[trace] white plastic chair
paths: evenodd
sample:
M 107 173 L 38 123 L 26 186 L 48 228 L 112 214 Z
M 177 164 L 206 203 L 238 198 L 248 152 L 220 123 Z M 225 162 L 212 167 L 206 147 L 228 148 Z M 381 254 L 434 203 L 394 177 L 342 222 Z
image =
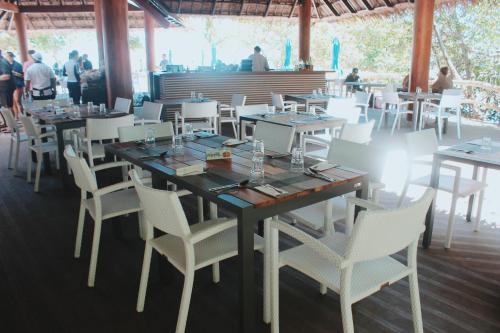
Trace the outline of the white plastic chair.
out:
M 316 239 L 285 223 L 276 221 L 268 223 L 266 235 L 270 235 L 271 261 L 270 279 L 272 292 L 270 312 L 272 316 L 271 329 L 273 333 L 279 333 L 279 268 L 288 266 L 306 275 L 340 295 L 343 333 L 354 333 L 354 325 L 351 305 L 408 276 L 410 293 L 414 332 L 423 333 L 423 328 L 417 270 L 417 252 L 419 236 L 425 229 L 425 216 L 435 194 L 434 190 L 428 189 L 420 199 L 406 207 L 386 210 L 371 202 L 355 198 L 348 198 L 349 203 L 346 234 L 337 233 Z M 278 248 L 278 231 L 280 231 L 304 244 L 281 252 Z M 407 263 L 403 264 L 390 256 L 407 248 Z M 354 224 L 354 209 L 356 205 L 368 209 L 359 213 Z
M 381 182 L 385 160 L 385 153 L 376 147 L 366 145 L 335 138 L 331 140 L 326 161 L 331 164 L 339 164 L 341 168 L 350 168 L 366 172 L 369 176 L 370 181 L 369 186 L 369 197 L 374 203 L 378 202 L 379 193 L 385 186 Z M 291 217 L 294 223 L 298 222 L 307 226 L 315 230 L 322 230 L 326 233 L 330 233 L 335 230 L 334 223 L 343 219 L 346 217 L 346 198 L 342 196 L 291 211 L 285 215 Z
M 240 136 L 242 140 L 247 138 L 246 131 L 247 127 L 252 128 L 252 134 L 255 129 L 255 124 L 252 122 L 242 121 L 242 128 L 239 128 L 240 118 L 242 116 L 255 115 L 259 115 L 271 113 L 274 113 L 274 107 L 267 104 L 258 104 L 254 105 L 237 106 L 235 109 L 237 124 L 239 130 Z
M 120 112 L 129 113 L 131 108 L 132 101 L 129 99 L 118 97 L 116 97 L 113 111 Z
M 383 108 L 379 120 L 378 129 L 376 130 L 380 131 L 383 120 L 387 116 L 386 113 L 393 114 L 394 116 L 394 121 L 392 126 L 391 135 L 393 135 L 395 130 L 396 126 L 400 127 L 401 115 L 406 114 L 413 114 L 413 111 L 408 109 L 408 105 L 414 105 L 413 101 L 401 101 L 397 92 L 382 92 Z
M 439 185 L 438 189 L 452 194 L 448 223 L 447 233 L 444 247 L 450 249 L 454 225 L 456 205 L 459 198 L 465 198 L 475 194 L 480 193 L 478 201 L 474 231 L 478 231 L 481 215 L 482 203 L 486 186 L 486 179 L 487 169 L 483 168 L 482 180 L 478 181 L 461 177 L 461 168 L 457 166 L 441 163 L 441 168 L 452 171 L 454 175 L 439 174 Z M 431 166 L 432 162 L 423 158 L 430 157 L 438 150 L 438 143 L 434 129 L 429 129 L 418 132 L 414 132 L 405 134 L 406 147 L 409 155 L 410 161 L 413 165 L 422 165 Z M 423 186 L 430 186 L 430 174 L 414 179 L 412 176 L 412 169 L 410 165 L 407 177 L 398 205 L 401 206 L 406 195 L 409 185 L 412 184 Z
M 361 112 L 362 116 L 364 116 L 366 122 L 368 122 L 368 115 L 369 103 L 372 95 L 371 91 L 370 93 L 357 91 L 354 95 L 356 102 L 356 106 L 361 108 Z
M 44 152 L 45 153 L 49 153 L 53 152 L 55 155 L 57 169 L 59 169 L 59 158 L 56 133 L 52 132 L 41 133 L 42 126 L 37 126 L 34 122 L 31 117 L 19 116 L 24 127 L 27 136 L 28 146 L 28 154 L 27 181 L 31 183 L 32 165 L 32 159 L 31 152 L 35 152 L 37 161 L 36 165 L 36 169 L 34 189 L 35 193 L 39 191 L 39 184 Z M 41 142 L 45 137 L 48 142 Z
M 161 123 L 161 116 L 163 104 L 156 103 L 145 101 L 141 107 L 134 108 L 135 124 L 154 124 Z
M 100 188 L 98 187 L 94 172 L 115 167 L 121 167 L 129 165 L 128 162 L 122 161 L 102 164 L 91 169 L 84 159 L 76 155 L 72 147 L 68 145 L 65 149 L 64 155 L 72 171 L 76 185 L 81 189 L 81 196 L 77 230 L 74 254 L 74 258 L 79 258 L 80 254 L 85 217 L 87 210 L 94 221 L 94 226 L 91 256 L 88 279 L 88 287 L 94 287 L 102 223 L 115 217 L 135 213 L 141 210 L 138 197 L 131 181 L 123 182 Z M 143 234 L 141 224 L 139 227 L 140 234 Z M 141 222 L 141 216 L 139 213 L 139 225 Z M 90 193 L 92 197 L 88 197 Z
M 282 95 L 271 92 L 272 102 L 272 106 L 274 106 L 278 112 L 279 111 L 283 112 L 290 111 L 297 111 L 298 106 L 299 107 L 305 107 L 305 105 L 303 104 L 299 104 L 295 101 L 286 101 L 284 100 Z
M 154 249 L 167 258 L 169 262 L 185 276 L 180 308 L 175 332 L 183 333 L 185 330 L 193 284 L 195 271 L 234 256 L 238 255 L 237 232 L 237 219 L 218 218 L 193 225 L 189 225 L 177 194 L 173 192 L 157 190 L 143 186 L 136 172 L 132 170 L 130 174 L 138 193 L 148 226 L 148 230 L 136 310 L 140 312 L 144 311 L 144 306 L 149 275 L 152 251 Z M 254 235 L 254 249 L 263 249 L 263 240 L 258 235 Z M 157 228 L 167 234 L 153 239 L 153 228 Z M 218 278 L 213 282 L 218 282 Z
M 237 128 L 238 126 L 238 122 L 237 118 L 235 114 L 236 110 L 236 107 L 240 106 L 244 106 L 246 101 L 246 96 L 239 94 L 233 94 L 230 105 L 224 104 L 219 104 L 219 133 L 222 133 L 221 130 L 222 123 L 231 123 L 234 133 L 234 137 L 238 139 L 238 132 Z
M 134 125 L 134 115 L 126 115 L 126 116 L 111 118 L 87 118 L 86 123 L 85 137 L 80 133 L 76 133 L 78 140 L 74 140 L 78 143 L 78 148 L 80 155 L 83 153 L 87 154 L 89 165 L 94 168 L 94 159 L 105 158 L 105 153 L 103 141 L 106 140 L 110 140 L 114 142 L 119 136 L 118 129 L 121 127 L 129 127 Z M 95 143 L 91 141 L 99 141 Z
M 8 162 L 8 169 L 14 169 L 14 173 L 17 173 L 19 161 L 19 155 L 20 147 L 21 143 L 28 141 L 28 137 L 26 133 L 22 132 L 20 127 L 14 117 L 10 109 L 6 108 L 2 108 L 0 111 L 10 131 L 10 142 Z M 12 168 L 12 158 L 14 147 L 15 144 L 14 166 Z
M 189 123 L 192 125 L 194 130 L 210 131 L 216 134 L 218 133 L 218 129 L 217 120 L 218 116 L 217 105 L 217 101 L 208 101 L 210 102 L 192 103 L 182 103 L 181 113 L 177 112 L 175 114 L 175 129 L 177 134 L 180 127 L 182 133 L 185 133 L 185 124 L 189 118 Z
M 294 139 L 295 132 L 295 128 L 290 126 L 285 126 L 266 122 L 262 121 L 258 121 L 256 124 L 255 131 L 253 137 L 254 140 L 263 140 L 265 149 L 282 154 L 290 152 Z
M 437 122 L 438 128 L 438 132 L 439 140 L 443 139 L 442 138 L 442 120 L 454 115 L 448 111 L 454 111 L 457 118 L 457 137 L 460 141 L 461 137 L 461 103 L 463 98 L 461 89 L 448 89 L 443 91 L 441 99 L 438 104 L 430 102 L 422 102 L 421 106 L 422 112 L 419 124 L 419 128 L 422 129 L 424 121 L 424 116 L 427 116 L 429 118 L 435 118 Z

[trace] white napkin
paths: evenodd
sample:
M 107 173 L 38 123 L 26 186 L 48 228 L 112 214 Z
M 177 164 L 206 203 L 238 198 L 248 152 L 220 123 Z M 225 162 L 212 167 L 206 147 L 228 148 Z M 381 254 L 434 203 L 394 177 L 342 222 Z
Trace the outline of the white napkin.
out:
M 204 172 L 204 168 L 203 170 L 204 165 L 202 164 L 197 164 L 188 166 L 184 167 L 178 168 L 176 170 L 176 175 L 179 176 L 188 176 L 200 174 Z
M 269 195 L 273 197 L 278 197 L 287 194 L 288 192 L 284 190 L 277 188 L 269 184 L 264 184 L 266 185 L 263 185 L 255 187 L 253 188 L 265 194 Z
M 340 166 L 337 164 L 332 164 L 325 162 L 321 162 L 315 165 L 310 167 L 310 169 L 320 172 L 333 168 Z

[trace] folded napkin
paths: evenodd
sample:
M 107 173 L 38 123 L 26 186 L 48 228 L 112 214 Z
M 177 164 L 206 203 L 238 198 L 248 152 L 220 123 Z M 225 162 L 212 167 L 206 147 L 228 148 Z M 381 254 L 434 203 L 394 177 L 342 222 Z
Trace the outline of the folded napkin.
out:
M 273 186 L 269 184 L 258 186 L 253 188 L 258 191 L 273 197 L 279 197 L 289 193 L 285 190 L 280 189 Z
M 247 140 L 229 139 L 228 139 L 223 142 L 223 145 L 228 146 L 234 146 L 242 144 L 247 142 Z
M 178 168 L 175 170 L 177 176 L 189 176 L 193 175 L 202 174 L 204 171 L 204 164 L 194 164 L 196 165 L 191 165 L 183 167 Z
M 312 170 L 320 172 L 334 168 L 340 166 L 337 164 L 332 164 L 325 162 L 321 162 L 317 164 L 310 167 Z

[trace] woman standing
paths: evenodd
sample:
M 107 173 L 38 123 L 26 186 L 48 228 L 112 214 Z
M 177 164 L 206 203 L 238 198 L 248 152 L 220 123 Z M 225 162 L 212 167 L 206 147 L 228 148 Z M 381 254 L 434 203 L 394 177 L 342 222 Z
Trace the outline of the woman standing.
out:
M 81 95 L 80 72 L 80 67 L 78 61 L 79 56 L 78 51 L 74 50 L 69 53 L 69 61 L 64 65 L 63 70 L 63 76 L 67 76 L 67 84 L 69 95 L 72 99 L 75 106 L 80 104 Z
M 23 67 L 21 63 L 15 61 L 15 54 L 12 52 L 7 52 L 6 57 L 7 61 L 9 62 L 12 68 L 12 74 L 11 79 L 12 77 L 14 85 L 13 96 L 13 112 L 16 119 L 19 119 L 19 115 L 23 114 L 22 98 L 25 84 L 24 79 Z

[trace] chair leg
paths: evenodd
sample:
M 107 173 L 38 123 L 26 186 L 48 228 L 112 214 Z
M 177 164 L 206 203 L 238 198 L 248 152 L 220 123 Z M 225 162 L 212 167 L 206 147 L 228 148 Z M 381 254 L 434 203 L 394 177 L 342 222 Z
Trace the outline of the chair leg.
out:
M 441 142 L 442 139 L 442 122 L 441 118 L 437 117 L 436 119 L 438 127 L 438 137 Z
M 457 137 L 459 141 L 461 138 L 461 120 L 460 109 L 458 109 L 457 112 Z
M 80 204 L 80 208 L 78 221 L 76 238 L 75 245 L 74 256 L 75 258 L 79 258 L 80 256 L 82 239 L 84 224 L 86 209 L 82 201 Z
M 481 219 L 482 209 L 484 197 L 484 193 L 484 189 L 480 191 L 479 196 L 477 199 L 478 201 L 477 211 L 475 220 L 474 231 L 477 232 L 479 231 L 480 223 Z M 486 183 L 487 168 L 483 168 L 482 171 L 483 172 L 482 179 L 482 183 Z
M 11 138 L 10 143 L 9 153 L 8 162 L 8 169 L 12 169 L 11 162 L 12 164 L 12 157 L 14 141 Z M 18 146 L 18 141 L 17 144 Z
M 413 320 L 414 332 L 417 333 L 423 333 L 423 326 L 420 300 L 418 282 L 418 276 L 415 268 L 415 271 L 409 275 L 410 296 L 411 300 L 411 304 Z
M 17 173 L 19 166 L 19 159 L 20 147 L 20 143 L 18 140 L 16 143 L 15 159 L 14 163 L 15 163 L 14 167 L 14 171 L 17 175 Z M 10 154 L 9 157 L 10 159 Z
M 220 281 L 220 267 L 219 262 L 215 262 L 217 263 L 212 264 L 212 274 L 213 282 L 215 283 L 219 283 Z M 210 202 L 210 219 L 217 219 L 218 217 L 217 205 L 214 203 Z
M 235 122 L 233 122 L 235 121 L 231 122 L 233 130 L 234 136 L 237 140 L 238 137 L 238 133 Z
M 270 252 L 270 272 L 271 306 L 271 333 L 279 333 L 279 255 L 278 240 L 279 242 L 278 234 L 279 236 L 278 230 L 274 228 L 271 228 L 269 244 Z
M 383 110 L 382 109 L 381 115 L 379 119 L 378 128 L 377 126 L 377 131 L 380 131 L 382 123 L 384 119 L 385 113 L 387 111 Z
M 176 333 L 185 333 L 186 323 L 187 319 L 189 310 L 191 296 L 192 292 L 194 277 L 194 267 L 187 267 L 186 271 L 183 289 L 181 302 L 176 329 Z
M 453 228 L 455 220 L 455 214 L 457 199 L 458 198 L 454 197 L 453 196 L 452 201 L 449 215 L 447 233 L 444 247 L 448 250 L 451 246 L 451 243 L 453 231 Z
M 43 159 L 43 154 L 41 153 L 37 153 L 37 163 L 36 168 L 35 181 L 34 190 L 35 192 L 39 192 L 39 185 L 41 170 Z
M 59 153 L 57 149 L 55 152 L 56 165 L 56 169 L 59 170 L 60 168 Z
M 327 293 L 327 287 L 326 285 L 321 283 L 320 286 L 320 294 L 322 295 L 326 295 Z
M 30 183 L 31 183 L 31 179 L 32 175 L 31 176 L 32 170 L 32 158 L 31 153 L 32 155 L 32 150 L 30 149 L 28 149 L 27 159 L 28 163 L 27 168 L 27 182 Z
M 148 281 L 150 269 L 151 260 L 152 252 L 152 246 L 147 242 L 146 242 L 144 255 L 142 269 L 138 296 L 136 308 L 137 312 L 143 312 Z
M 365 107 L 364 110 L 365 111 L 364 114 L 365 122 L 368 122 L 368 107 Z
M 94 230 L 92 245 L 91 258 L 89 271 L 88 282 L 88 286 L 93 288 L 95 281 L 96 269 L 98 254 L 100 238 L 102 222 L 100 218 L 100 217 L 95 219 Z
M 393 124 L 391 132 L 391 136 L 394 135 L 395 128 L 397 124 L 400 117 L 400 114 L 398 113 L 396 113 Z
M 263 309 L 263 321 L 268 325 L 271 321 L 271 259 L 271 251 L 270 247 L 271 237 L 271 219 L 269 218 L 264 220 L 264 271 L 263 292 L 264 296 Z
M 348 299 L 348 298 L 342 295 L 341 295 L 340 299 L 341 305 L 341 312 L 342 318 L 343 332 L 346 333 L 354 333 L 354 326 L 353 321 L 351 304 Z

